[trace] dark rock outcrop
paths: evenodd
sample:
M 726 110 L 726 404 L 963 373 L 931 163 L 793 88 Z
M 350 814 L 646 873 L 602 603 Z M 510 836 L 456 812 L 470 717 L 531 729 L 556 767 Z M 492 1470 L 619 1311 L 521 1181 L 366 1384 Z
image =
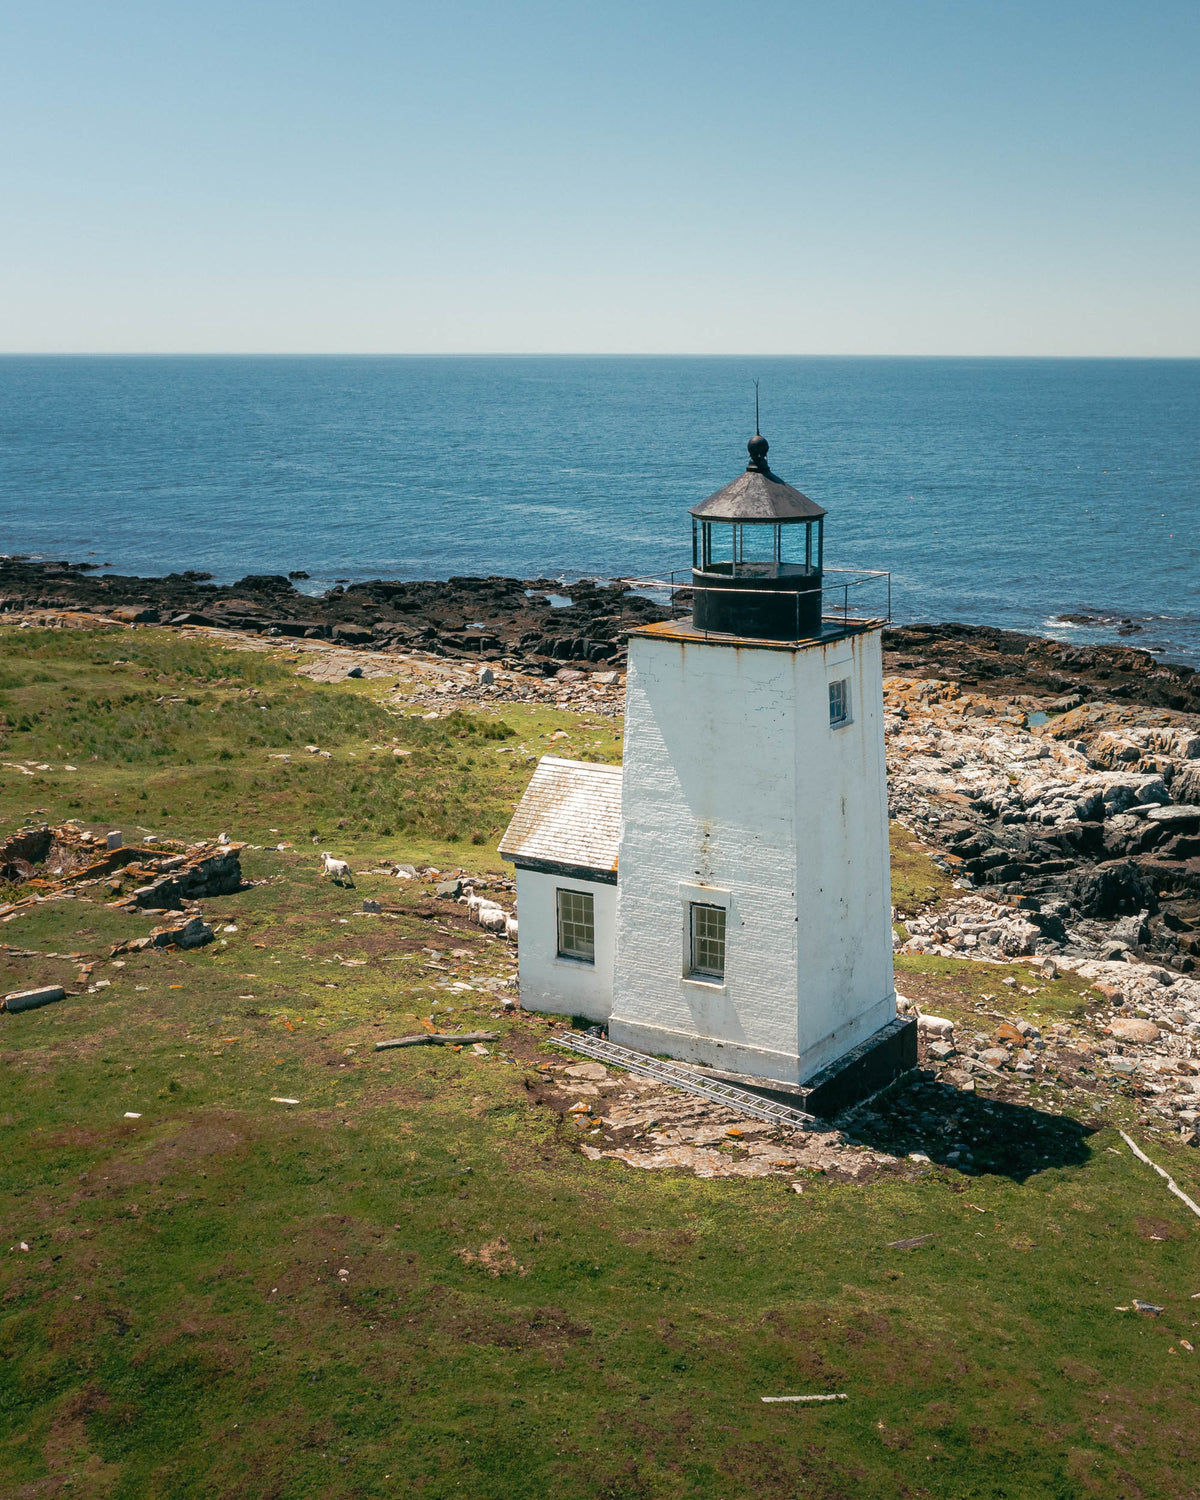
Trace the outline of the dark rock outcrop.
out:
M 0 558 L 0 612 L 51 610 L 92 612 L 124 623 L 211 626 L 289 637 L 323 638 L 360 649 L 387 651 L 414 649 L 448 657 L 508 663 L 549 677 L 566 661 L 585 669 L 611 667 L 623 662 L 628 629 L 667 617 L 667 609 L 623 583 L 528 581 L 505 577 L 457 577 L 444 581 L 370 581 L 336 587 L 319 597 L 297 593 L 291 578 L 280 575 L 248 575 L 231 586 L 215 586 L 201 573 L 180 573 L 157 579 L 97 574 L 89 567 Z
M 1031 694 L 1063 698 L 1116 700 L 1183 711 L 1200 712 L 1200 675 L 1190 666 L 1163 662 L 1145 651 L 1118 645 L 1075 645 L 984 626 L 944 623 L 894 627 L 884 631 L 885 670 L 908 676 L 953 681 L 989 696 Z M 1076 706 L 1063 702 L 1063 709 Z

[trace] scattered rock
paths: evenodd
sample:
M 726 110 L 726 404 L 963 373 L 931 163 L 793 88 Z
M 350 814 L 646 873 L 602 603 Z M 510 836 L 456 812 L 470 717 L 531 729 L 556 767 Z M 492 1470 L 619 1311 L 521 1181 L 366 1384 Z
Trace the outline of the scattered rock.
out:
M 1036 699 L 968 693 L 954 681 L 891 677 L 884 684 L 892 814 L 923 837 L 960 885 L 978 887 L 994 908 L 974 915 L 991 918 L 990 927 L 936 932 L 931 926 L 909 928 L 916 949 L 963 952 L 980 946 L 986 956 L 1011 957 L 1065 953 L 1092 959 L 1125 947 L 1177 956 L 1180 972 L 1188 972 L 1200 957 L 1200 927 L 1194 913 L 1200 894 L 1200 824 L 1188 809 L 1200 805 L 1200 716 L 1118 704 L 1085 703 L 1034 729 L 1027 722 Z M 1126 923 L 1115 936 L 1105 924 Z
M 214 940 L 215 935 L 213 929 L 199 917 L 193 917 L 180 925 L 155 927 L 149 935 L 151 945 L 157 947 L 166 947 L 175 946 L 185 950 L 206 945 Z
M 1109 1028 L 1114 1036 L 1119 1039 L 1134 1042 L 1152 1042 L 1157 1040 L 1160 1034 L 1159 1028 L 1148 1020 L 1131 1017 L 1118 1017 L 1112 1021 Z
M 23 991 L 9 992 L 0 1003 L 0 1009 L 13 1014 L 55 1003 L 64 999 L 66 994 L 65 990 L 59 986 L 45 986 Z
M 1149 808 L 1145 814 L 1147 822 L 1160 825 L 1200 825 L 1200 805 L 1178 805 L 1176 806 L 1161 806 Z

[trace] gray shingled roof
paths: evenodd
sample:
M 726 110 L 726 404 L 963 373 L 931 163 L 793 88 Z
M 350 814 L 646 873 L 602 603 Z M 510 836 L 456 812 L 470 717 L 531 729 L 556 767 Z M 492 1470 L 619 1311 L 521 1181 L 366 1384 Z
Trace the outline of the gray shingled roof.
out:
M 689 514 L 701 520 L 745 523 L 813 521 L 827 514 L 819 505 L 766 469 L 752 468 L 693 508 Z
M 575 761 L 546 755 L 540 761 L 498 848 L 502 857 L 515 862 L 538 861 L 609 872 L 616 870 L 621 808 L 621 767 Z

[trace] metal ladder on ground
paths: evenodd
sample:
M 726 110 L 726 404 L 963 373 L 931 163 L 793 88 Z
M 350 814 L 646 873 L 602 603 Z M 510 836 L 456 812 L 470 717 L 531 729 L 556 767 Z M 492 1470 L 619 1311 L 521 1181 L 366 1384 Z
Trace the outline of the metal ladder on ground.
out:
M 647 1077 L 789 1131 L 808 1130 L 819 1124 L 815 1116 L 715 1079 L 707 1079 L 691 1069 L 620 1046 L 603 1038 L 583 1032 L 550 1038 L 553 1045 L 580 1053 L 596 1061 Z

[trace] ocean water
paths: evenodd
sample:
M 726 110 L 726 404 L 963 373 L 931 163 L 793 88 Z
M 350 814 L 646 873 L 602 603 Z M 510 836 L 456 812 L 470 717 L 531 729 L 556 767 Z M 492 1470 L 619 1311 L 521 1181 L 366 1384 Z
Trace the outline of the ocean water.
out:
M 523 577 L 644 576 L 690 565 L 689 507 L 740 473 L 753 426 L 753 379 L 761 380 L 762 422 L 774 470 L 827 508 L 826 560 L 832 567 L 890 569 L 897 620 L 966 620 L 1083 641 L 1117 639 L 1200 665 L 1200 361 L 801 358 L 17 357 L 0 358 L 0 552 L 92 561 L 128 574 L 203 569 L 224 583 L 252 572 L 308 571 L 313 593 L 338 580 L 499 573 Z

